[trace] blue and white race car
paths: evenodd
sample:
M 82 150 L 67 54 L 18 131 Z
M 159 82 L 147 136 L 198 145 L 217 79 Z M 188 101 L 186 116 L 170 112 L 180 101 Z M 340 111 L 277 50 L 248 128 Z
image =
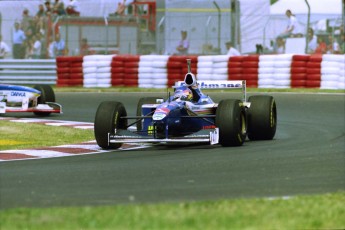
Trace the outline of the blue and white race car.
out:
M 32 112 L 39 116 L 47 116 L 53 113 L 62 113 L 62 109 L 61 105 L 55 102 L 55 94 L 52 88 L 48 85 L 35 85 L 33 88 L 25 86 L 12 85 L 0 84 L 0 114 L 16 112 Z
M 168 96 L 167 100 L 152 97 L 146 98 L 141 98 L 138 103 L 136 116 L 128 116 L 125 107 L 121 102 L 113 101 L 106 101 L 101 103 L 97 109 L 94 126 L 95 137 L 98 145 L 105 149 L 115 149 L 120 147 L 124 143 L 157 143 L 161 144 L 172 143 L 200 143 L 219 144 L 223 146 L 242 146 L 247 137 L 251 140 L 270 140 L 274 138 L 277 124 L 277 110 L 275 101 L 272 96 L 264 95 L 250 96 L 247 102 L 246 95 L 246 88 L 245 81 L 203 81 L 197 82 L 195 77 L 190 71 L 190 60 L 187 60 L 188 66 L 188 72 L 185 76 L 184 80 L 175 84 L 175 90 L 172 96 Z M 201 92 L 200 88 L 217 89 L 221 88 L 234 89 L 242 89 L 243 95 L 242 100 L 236 99 L 226 99 L 216 103 L 208 96 Z M 133 125 L 136 125 L 136 129 L 132 129 Z

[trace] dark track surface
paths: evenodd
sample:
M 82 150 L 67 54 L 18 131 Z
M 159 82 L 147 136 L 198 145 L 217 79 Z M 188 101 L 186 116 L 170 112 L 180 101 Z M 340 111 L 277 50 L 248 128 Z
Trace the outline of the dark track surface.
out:
M 278 113 L 278 124 L 276 136 L 273 141 L 247 142 L 243 146 L 234 148 L 225 148 L 218 146 L 157 147 L 128 151 L 118 151 L 93 155 L 9 162 L 0 162 L 0 208 L 61 206 L 88 205 L 109 205 L 123 203 L 187 201 L 194 200 L 212 200 L 224 198 L 255 197 L 288 196 L 299 194 L 325 193 L 345 190 L 345 95 L 301 94 L 280 94 L 270 93 L 276 98 Z M 97 107 L 102 100 L 117 100 L 125 103 L 128 114 L 134 114 L 139 97 L 152 95 L 165 96 L 164 94 L 114 93 L 56 93 L 57 101 L 63 105 L 64 115 L 51 115 L 51 119 L 93 122 Z M 217 101 L 221 98 L 234 97 L 234 94 L 219 93 L 210 95 Z

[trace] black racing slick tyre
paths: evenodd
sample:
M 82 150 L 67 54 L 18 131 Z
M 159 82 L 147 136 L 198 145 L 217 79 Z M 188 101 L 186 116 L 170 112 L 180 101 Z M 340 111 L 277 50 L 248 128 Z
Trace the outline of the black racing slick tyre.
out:
M 258 95 L 249 97 L 248 102 L 251 102 L 250 107 L 247 114 L 248 124 L 248 138 L 251 140 L 272 140 L 275 136 L 277 124 L 277 109 L 275 101 L 273 97 L 266 95 Z
M 157 99 L 161 99 L 162 98 L 152 97 L 142 97 L 144 98 L 140 98 L 137 105 L 136 115 L 139 116 L 143 116 L 147 114 L 142 114 L 142 105 L 147 104 L 157 104 Z M 141 131 L 143 127 L 143 120 L 141 120 L 136 123 L 137 131 Z
M 36 85 L 32 88 L 39 90 L 41 93 L 42 94 L 38 97 L 37 102 L 39 104 L 44 104 L 47 102 L 55 102 L 55 94 L 51 86 L 49 85 Z M 34 112 L 35 115 L 42 116 L 47 116 L 51 114 L 50 112 Z
M 118 102 L 110 101 L 103 101 L 99 106 L 96 113 L 94 124 L 94 132 L 96 141 L 99 146 L 104 149 L 116 149 L 121 147 L 122 143 L 108 143 L 108 133 L 115 134 L 115 129 L 126 129 L 127 124 L 127 120 L 120 117 L 128 116 L 126 110 L 122 103 Z
M 227 99 L 229 100 L 221 100 L 216 111 L 216 122 L 215 120 L 216 125 L 219 129 L 219 143 L 223 146 L 227 147 L 228 146 L 242 146 L 246 138 L 246 116 L 245 111 L 243 107 L 241 107 L 241 101 L 239 100 Z

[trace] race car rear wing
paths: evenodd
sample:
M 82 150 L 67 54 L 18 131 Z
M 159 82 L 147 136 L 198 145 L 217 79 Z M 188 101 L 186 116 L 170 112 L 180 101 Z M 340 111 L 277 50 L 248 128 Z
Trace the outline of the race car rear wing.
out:
M 215 81 L 209 80 L 204 80 L 198 81 L 197 82 L 196 77 L 191 71 L 191 59 L 187 59 L 187 64 L 188 72 L 185 76 L 184 81 L 180 81 L 176 82 L 173 88 L 182 87 L 180 86 L 194 87 L 192 88 L 197 87 L 200 89 L 240 89 L 242 90 L 243 98 L 243 103 L 247 103 L 246 90 L 246 81 L 244 80 L 236 80 L 230 81 L 232 80 L 219 80 Z
M 247 102 L 246 91 L 246 81 L 244 80 L 235 80 L 237 81 L 225 80 L 214 81 L 210 80 L 200 80 L 202 81 L 197 81 L 197 84 L 198 88 L 203 89 L 240 89 L 242 90 L 243 98 L 243 102 Z M 184 82 L 186 81 L 177 81 L 173 87 L 174 88 L 175 88 L 183 86 L 189 86 Z

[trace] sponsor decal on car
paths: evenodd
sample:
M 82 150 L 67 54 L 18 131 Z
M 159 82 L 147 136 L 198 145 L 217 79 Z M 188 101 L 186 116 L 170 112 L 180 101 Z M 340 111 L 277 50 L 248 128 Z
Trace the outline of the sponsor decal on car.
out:
M 155 113 L 152 118 L 154 120 L 161 120 L 165 118 L 166 117 L 166 113 Z
M 212 132 L 210 132 L 210 143 L 211 145 L 218 144 L 219 142 L 219 128 L 214 128 L 216 129 Z
M 13 91 L 12 93 L 11 91 L 11 96 L 22 97 L 26 97 L 26 93 L 24 92 Z
M 242 84 L 240 83 L 229 83 L 225 82 L 221 83 L 210 83 L 200 82 L 199 85 L 200 83 L 200 88 L 241 88 L 242 86 Z
M 163 113 L 167 114 L 171 111 L 167 108 L 157 108 L 155 112 L 158 113 Z
M 148 135 L 153 135 L 154 131 L 154 126 L 150 125 L 149 127 L 148 125 Z
M 238 88 L 242 88 L 244 83 L 242 82 L 244 81 L 198 81 L 197 85 L 198 83 L 199 88 L 210 89 L 227 89 Z M 186 84 L 182 81 L 180 81 L 176 83 L 175 87 L 185 86 Z

